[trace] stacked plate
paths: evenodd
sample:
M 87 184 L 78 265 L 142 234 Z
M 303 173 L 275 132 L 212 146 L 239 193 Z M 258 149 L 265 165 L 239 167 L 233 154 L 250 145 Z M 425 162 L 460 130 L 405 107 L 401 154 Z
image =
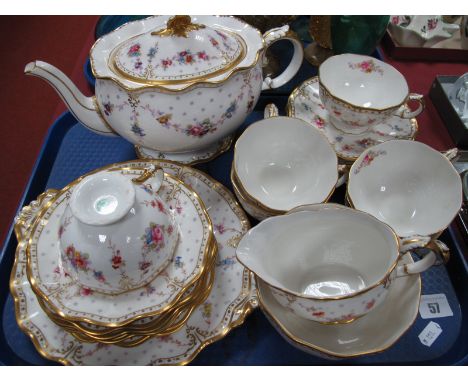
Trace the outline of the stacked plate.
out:
M 76 180 L 54 195 L 39 213 L 31 226 L 27 254 L 27 277 L 41 307 L 51 321 L 80 341 L 110 344 L 126 347 L 136 346 L 155 336 L 165 336 L 180 329 L 195 309 L 206 300 L 213 286 L 217 247 L 211 220 L 201 199 L 188 185 L 151 164 L 141 167 L 104 169 Z
M 68 365 L 181 365 L 190 363 L 205 346 L 222 338 L 233 328 L 243 323 L 246 316 L 257 304 L 255 285 L 248 270 L 237 261 L 235 251 L 240 239 L 250 227 L 245 214 L 225 187 L 201 171 L 165 160 L 138 160 L 109 165 L 79 179 L 60 190 L 48 190 L 22 209 L 16 219 L 15 228 L 18 244 L 9 287 L 14 298 L 17 321 L 20 327 L 31 339 L 38 352 L 48 359 Z M 122 207 L 130 208 L 128 212 L 138 218 L 129 225 L 121 223 L 126 219 L 104 224 L 92 230 L 103 243 L 100 249 L 102 259 L 85 246 L 88 239 L 83 233 L 88 228 L 79 221 L 93 218 L 92 209 L 119 215 Z M 97 194 L 93 193 L 105 174 L 105 183 L 114 185 Z M 126 250 L 135 243 L 144 249 L 127 256 Z M 81 201 L 78 220 L 72 205 Z M 100 200 L 88 209 L 84 208 L 90 200 Z M 132 206 L 124 201 L 135 192 Z M 140 262 L 146 272 L 138 273 Z M 125 179 L 136 179 L 129 186 Z M 89 181 L 94 186 L 81 186 Z M 160 166 L 164 172 L 156 169 L 154 165 Z M 95 219 L 94 226 L 103 220 Z M 120 277 L 111 277 L 115 271 Z M 112 194 L 119 202 L 116 206 Z M 128 289 L 122 293 L 119 288 Z

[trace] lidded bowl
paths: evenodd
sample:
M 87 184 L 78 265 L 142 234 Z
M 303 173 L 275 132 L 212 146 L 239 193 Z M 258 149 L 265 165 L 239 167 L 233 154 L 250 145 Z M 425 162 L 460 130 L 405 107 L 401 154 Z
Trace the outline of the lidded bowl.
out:
M 62 264 L 64 268 L 80 285 L 91 290 L 108 294 L 118 294 L 142 287 L 154 279 L 170 263 L 178 242 L 178 228 L 171 211 L 157 193 L 162 184 L 164 175 L 163 171 L 153 166 L 140 177 L 132 179 L 116 172 L 101 172 L 85 177 L 73 191 L 61 220 L 58 231 Z

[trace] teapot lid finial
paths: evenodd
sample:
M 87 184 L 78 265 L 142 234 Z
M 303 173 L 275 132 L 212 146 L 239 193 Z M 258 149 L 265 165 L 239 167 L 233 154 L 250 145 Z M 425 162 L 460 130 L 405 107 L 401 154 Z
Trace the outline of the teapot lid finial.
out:
M 166 28 L 151 33 L 151 35 L 168 36 L 175 36 L 187 38 L 189 32 L 205 28 L 205 25 L 192 23 L 190 16 L 186 15 L 179 15 L 171 17 L 168 21 Z

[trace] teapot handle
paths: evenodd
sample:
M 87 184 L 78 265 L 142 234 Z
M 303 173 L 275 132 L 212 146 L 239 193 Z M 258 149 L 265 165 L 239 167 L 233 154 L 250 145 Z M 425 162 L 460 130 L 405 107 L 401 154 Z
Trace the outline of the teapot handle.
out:
M 289 25 L 285 25 L 282 27 L 274 28 L 264 33 L 263 37 L 265 44 L 265 52 L 273 43 L 284 39 L 288 40 L 293 44 L 294 52 L 291 61 L 285 70 L 278 76 L 272 79 L 271 77 L 266 77 L 263 81 L 262 90 L 277 88 L 283 85 L 292 79 L 301 67 L 303 59 L 303 49 L 302 44 L 298 38 L 289 29 Z

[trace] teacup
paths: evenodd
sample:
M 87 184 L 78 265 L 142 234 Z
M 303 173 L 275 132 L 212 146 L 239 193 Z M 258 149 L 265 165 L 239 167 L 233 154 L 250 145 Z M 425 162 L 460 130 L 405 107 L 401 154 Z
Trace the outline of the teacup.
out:
M 423 96 L 415 93 L 410 94 L 407 83 L 403 75 L 392 66 L 372 57 L 353 54 L 343 54 L 333 56 L 324 61 L 319 68 L 319 89 L 321 101 L 330 115 L 330 119 L 334 126 L 345 133 L 360 134 L 385 121 L 394 115 L 408 119 L 414 118 L 422 112 L 424 108 Z M 417 101 L 419 104 L 416 110 L 410 111 L 405 103 L 412 100 Z
M 284 215 L 268 218 L 249 231 L 239 243 L 236 254 L 240 262 L 269 285 L 274 296 L 280 304 L 293 313 L 307 319 L 323 323 L 348 323 L 366 314 L 384 302 L 395 278 L 423 272 L 436 262 L 436 255 L 432 251 L 420 261 L 403 266 L 397 265 L 401 253 L 406 252 L 408 248 L 400 243 L 396 234 L 389 226 L 367 213 L 336 204 L 318 204 L 295 208 Z M 421 246 L 427 243 L 421 240 Z
M 347 190 L 348 201 L 355 208 L 368 213 L 391 226 L 400 237 L 409 242 L 414 235 L 436 238 L 452 221 L 462 206 L 462 184 L 460 176 L 452 164 L 445 155 L 420 142 L 401 140 L 395 140 L 382 143 L 364 151 L 354 163 L 350 169 Z
M 278 116 L 278 112 L 275 106 L 271 104 L 265 108 L 265 119 L 254 123 L 247 128 L 236 142 L 232 171 L 233 183 L 242 197 L 253 206 L 271 215 L 281 214 L 299 205 L 324 202 L 330 197 L 338 181 L 338 160 L 335 152 L 325 136 L 304 121 L 296 118 Z
M 171 211 L 157 193 L 163 182 L 164 175 L 163 171 L 152 166 L 140 177 L 132 179 L 128 176 L 117 172 L 101 172 L 85 177 L 72 191 L 69 202 L 61 219 L 58 233 L 62 264 L 67 273 L 79 284 L 87 289 L 107 294 L 119 294 L 144 286 L 154 279 L 171 261 L 178 241 L 178 226 Z

